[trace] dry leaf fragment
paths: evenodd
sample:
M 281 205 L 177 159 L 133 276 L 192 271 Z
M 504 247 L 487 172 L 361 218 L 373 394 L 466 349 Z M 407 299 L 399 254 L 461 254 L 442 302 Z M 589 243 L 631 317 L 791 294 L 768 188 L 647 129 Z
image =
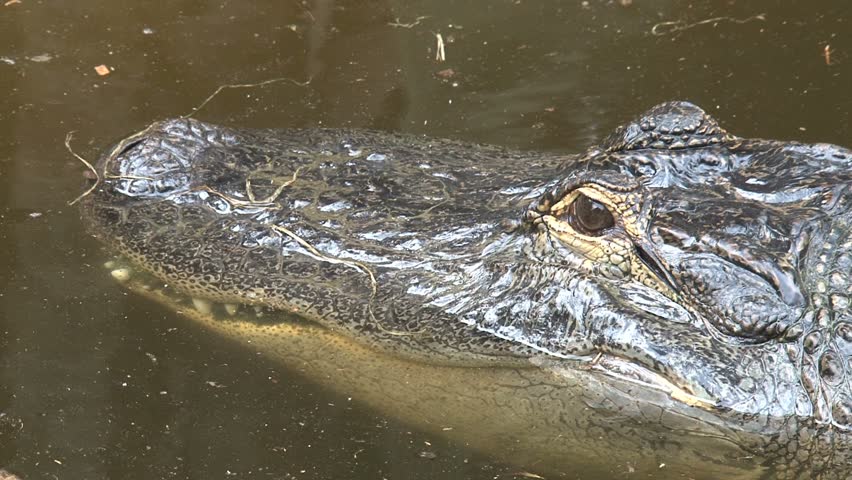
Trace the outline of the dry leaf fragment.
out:
M 516 472 L 511 474 L 512 476 L 517 477 L 528 478 L 538 480 L 545 480 L 545 477 L 543 477 L 534 473 L 523 471 L 519 471 L 521 472 Z
M 436 76 L 446 79 L 452 78 L 456 73 L 453 68 L 449 68 L 436 72 Z
M 20 477 L 4 469 L 0 469 L 0 480 L 20 480 Z

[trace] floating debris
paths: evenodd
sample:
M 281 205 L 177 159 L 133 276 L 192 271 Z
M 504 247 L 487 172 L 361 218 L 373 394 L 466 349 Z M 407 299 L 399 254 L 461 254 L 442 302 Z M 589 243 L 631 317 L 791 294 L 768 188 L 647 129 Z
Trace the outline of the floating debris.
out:
M 20 477 L 4 469 L 0 469 L 0 480 L 20 480 Z
M 95 66 L 94 68 L 97 74 L 101 76 L 105 76 L 110 74 L 111 72 L 110 68 L 105 65 L 101 64 L 102 65 Z
M 394 22 L 389 22 L 387 25 L 394 27 L 401 28 L 407 28 L 409 29 L 420 24 L 420 21 L 431 17 L 427 16 L 418 16 L 413 23 L 401 23 L 399 18 L 396 18 Z
M 711 18 L 688 24 L 683 20 L 661 22 L 654 25 L 651 30 L 651 34 L 655 36 L 661 36 L 689 29 L 698 26 L 712 23 L 714 24 L 726 21 L 739 24 L 747 23 L 755 20 L 766 21 L 766 13 L 761 13 L 756 15 L 742 19 L 725 16 Z
M 452 68 L 449 68 L 442 70 L 435 73 L 435 75 L 441 78 L 445 79 L 449 79 L 455 76 L 456 72 Z
M 54 57 L 47 53 L 43 53 L 45 54 L 35 55 L 37 56 L 28 57 L 28 60 L 33 61 L 31 62 L 42 63 L 47 62 L 53 59 Z
M 436 55 L 435 60 L 443 63 L 446 59 L 445 50 L 445 46 L 443 38 L 439 32 L 435 34 L 437 40 Z
M 130 279 L 131 273 L 129 269 L 125 268 L 119 268 L 111 271 L 110 273 L 112 277 L 121 282 L 124 282 Z
M 189 113 L 181 116 L 181 118 L 187 118 L 191 117 L 200 110 L 223 90 L 227 89 L 250 88 L 262 87 L 273 83 L 284 82 L 288 82 L 298 86 L 304 87 L 310 84 L 313 79 L 309 77 L 305 82 L 298 82 L 298 81 L 283 77 L 279 77 L 255 83 L 243 84 L 228 84 L 219 86 L 216 90 L 197 106 Z
M 519 472 L 515 472 L 511 474 L 511 476 L 517 478 L 517 477 L 533 479 L 538 480 L 545 480 L 545 477 L 543 477 L 537 474 L 525 471 L 521 471 Z

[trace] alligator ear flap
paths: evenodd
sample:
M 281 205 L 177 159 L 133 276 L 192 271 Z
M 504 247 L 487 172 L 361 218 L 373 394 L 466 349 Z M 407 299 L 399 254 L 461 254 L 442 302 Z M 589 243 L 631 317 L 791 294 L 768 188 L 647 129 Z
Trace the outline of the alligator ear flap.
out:
M 619 128 L 604 140 L 601 147 L 608 152 L 625 151 L 643 149 L 679 149 L 712 145 L 729 141 L 735 138 L 719 126 L 718 122 L 693 103 L 679 101 L 660 104 L 652 108 L 635 120 Z

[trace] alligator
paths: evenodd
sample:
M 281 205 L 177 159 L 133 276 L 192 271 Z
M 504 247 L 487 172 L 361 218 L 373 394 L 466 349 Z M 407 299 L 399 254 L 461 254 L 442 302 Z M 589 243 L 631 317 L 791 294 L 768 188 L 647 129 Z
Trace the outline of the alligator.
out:
M 97 163 L 98 180 L 81 204 L 88 230 L 117 255 L 106 266 L 124 284 L 339 391 L 426 430 L 441 431 L 482 451 L 541 472 L 565 472 L 587 478 L 611 478 L 632 472 L 662 478 L 847 478 L 852 474 L 852 311 L 852 151 L 838 146 L 742 138 L 725 131 L 715 119 L 690 102 L 668 102 L 652 108 L 580 154 L 533 152 L 412 135 L 350 129 L 246 129 L 217 126 L 186 117 L 158 122 L 111 147 Z

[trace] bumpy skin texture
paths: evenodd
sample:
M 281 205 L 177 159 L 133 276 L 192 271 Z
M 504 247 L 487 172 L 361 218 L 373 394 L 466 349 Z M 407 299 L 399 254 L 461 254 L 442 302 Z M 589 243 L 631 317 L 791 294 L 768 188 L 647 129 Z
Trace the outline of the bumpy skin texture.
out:
M 227 303 L 256 304 L 293 312 L 385 351 L 427 363 L 467 366 L 524 366 L 532 358 L 553 360 L 573 369 L 605 354 L 659 375 L 700 400 L 701 405 L 744 433 L 741 447 L 778 460 L 770 475 L 844 477 L 852 470 L 852 364 L 852 207 L 852 151 L 832 145 L 741 139 L 726 132 L 699 108 L 683 101 L 658 105 L 580 156 L 527 152 L 396 134 L 347 130 L 244 130 L 213 126 L 189 118 L 160 122 L 119 145 L 98 167 L 105 181 L 84 202 L 84 216 L 93 232 L 139 265 L 191 296 Z M 611 228 L 584 236 L 565 212 L 579 192 L 599 196 L 615 220 Z

